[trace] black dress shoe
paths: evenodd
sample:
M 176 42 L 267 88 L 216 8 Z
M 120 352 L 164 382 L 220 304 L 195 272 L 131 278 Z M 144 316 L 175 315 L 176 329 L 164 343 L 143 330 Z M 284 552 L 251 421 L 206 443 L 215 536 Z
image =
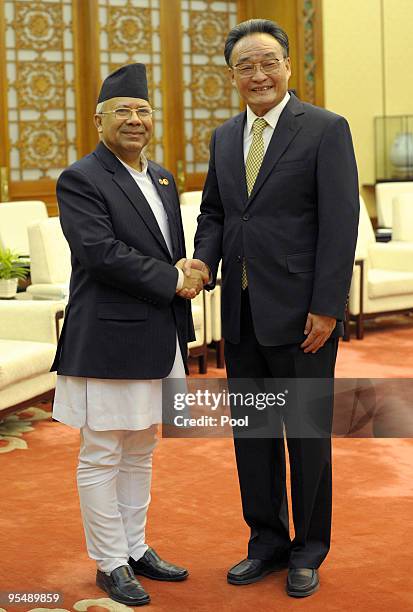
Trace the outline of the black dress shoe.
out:
M 290 567 L 287 578 L 287 594 L 293 597 L 306 597 L 311 595 L 319 589 L 319 578 L 317 569 L 305 568 L 294 569 Z
M 228 571 L 227 578 L 228 583 L 235 585 L 244 585 L 253 583 L 258 581 L 268 574 L 272 572 L 280 571 L 284 569 L 288 566 L 288 560 L 280 560 L 276 561 L 272 560 L 268 561 L 267 560 L 251 559 L 248 558 L 243 560 Z
M 150 601 L 150 597 L 139 582 L 135 577 L 129 565 L 124 565 L 113 570 L 109 576 L 97 569 L 96 580 L 96 585 L 107 593 L 111 599 L 126 605 L 133 606 L 147 605 Z
M 137 561 L 136 561 L 130 557 L 128 562 L 135 574 L 142 575 L 149 578 L 162 581 L 182 581 L 189 575 L 187 570 L 163 560 L 159 556 L 150 546 L 143 556 Z

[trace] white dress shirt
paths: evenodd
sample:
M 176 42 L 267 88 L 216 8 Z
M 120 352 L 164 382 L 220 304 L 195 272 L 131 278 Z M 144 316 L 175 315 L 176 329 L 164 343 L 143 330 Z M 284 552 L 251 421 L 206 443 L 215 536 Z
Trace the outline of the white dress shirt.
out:
M 267 122 L 267 125 L 263 131 L 264 149 L 264 155 L 267 150 L 269 144 L 280 116 L 285 107 L 290 99 L 290 95 L 287 91 L 282 101 L 266 113 L 263 117 Z M 258 116 L 247 105 L 247 119 L 244 128 L 244 162 L 246 162 L 248 152 L 252 142 L 253 136 L 252 128 L 254 121 Z
M 146 158 L 142 152 L 141 157 L 142 171 L 138 171 L 124 162 L 119 157 L 118 159 L 129 172 L 137 184 L 150 206 L 162 233 L 169 251 L 172 257 L 173 252 L 167 213 L 164 207 L 160 197 L 148 173 L 148 164 Z M 182 270 L 178 269 L 177 291 L 182 288 L 184 280 L 184 275 Z
M 89 428 L 96 431 L 115 430 L 142 430 L 162 421 L 162 380 L 137 380 L 103 379 L 58 375 L 57 379 L 53 409 L 53 418 L 70 426 L 80 428 L 87 424 Z M 142 155 L 142 171 L 139 172 L 120 160 L 136 182 L 151 208 L 170 252 L 172 255 L 172 244 L 167 214 L 159 195 L 147 171 L 148 167 L 146 158 Z M 176 382 L 177 391 L 186 393 L 185 370 L 179 345 L 178 338 L 176 338 L 176 353 L 172 369 L 167 378 L 181 379 Z M 177 271 L 181 273 L 178 277 L 177 290 L 181 287 L 184 279 L 182 271 Z

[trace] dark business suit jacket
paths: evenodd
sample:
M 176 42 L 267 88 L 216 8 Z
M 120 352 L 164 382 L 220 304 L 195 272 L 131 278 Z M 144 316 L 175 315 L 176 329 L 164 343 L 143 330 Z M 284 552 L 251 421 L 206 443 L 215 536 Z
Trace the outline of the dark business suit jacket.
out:
M 359 199 L 357 170 L 350 131 L 346 119 L 331 112 L 300 101 L 293 93 L 281 114 L 250 197 L 247 192 L 243 151 L 243 137 L 246 112 L 241 113 L 216 129 L 211 140 L 209 169 L 204 189 L 195 242 L 195 256 L 208 264 L 214 278 L 222 256 L 222 314 L 223 336 L 232 343 L 238 343 L 240 336 L 241 270 L 243 257 L 247 267 L 249 294 L 255 334 L 259 343 L 268 347 L 301 342 L 308 312 L 335 317 L 338 321 L 332 337 L 341 335 L 346 301 L 352 273 L 358 223 Z
M 70 286 L 70 296 L 63 329 L 52 368 L 62 375 L 118 379 L 142 379 L 163 378 L 169 374 L 175 357 L 177 332 L 184 362 L 187 354 L 187 341 L 194 338 L 189 301 L 175 296 L 178 273 L 173 264 L 185 255 L 183 231 L 178 196 L 172 174 L 149 160 L 148 171 L 167 212 L 173 249 L 171 256 L 148 202 L 127 170 L 104 144 L 100 142 L 94 152 L 73 164 L 61 174 L 57 184 L 57 193 L 61 224 L 72 253 L 72 272 Z

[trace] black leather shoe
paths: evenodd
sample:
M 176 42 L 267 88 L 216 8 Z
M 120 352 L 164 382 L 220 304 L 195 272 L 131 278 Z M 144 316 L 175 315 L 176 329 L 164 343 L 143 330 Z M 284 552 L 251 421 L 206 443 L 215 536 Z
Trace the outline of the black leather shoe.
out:
M 306 597 L 311 595 L 319 589 L 319 578 L 317 569 L 305 568 L 294 569 L 290 567 L 287 578 L 287 595 L 294 597 Z
M 135 574 L 142 575 L 149 578 L 162 581 L 181 581 L 187 578 L 188 572 L 186 569 L 179 567 L 161 559 L 153 549 L 149 547 L 143 556 L 137 561 L 136 561 L 130 557 L 128 562 Z
M 228 571 L 227 578 L 228 583 L 235 585 L 244 585 L 253 583 L 258 581 L 271 572 L 276 572 L 287 568 L 288 564 L 287 560 L 271 561 L 247 558 L 243 560 Z
M 150 597 L 139 582 L 135 577 L 129 564 L 114 569 L 109 576 L 97 569 L 96 580 L 96 585 L 107 593 L 111 599 L 126 605 L 133 606 L 147 605 L 150 601 Z

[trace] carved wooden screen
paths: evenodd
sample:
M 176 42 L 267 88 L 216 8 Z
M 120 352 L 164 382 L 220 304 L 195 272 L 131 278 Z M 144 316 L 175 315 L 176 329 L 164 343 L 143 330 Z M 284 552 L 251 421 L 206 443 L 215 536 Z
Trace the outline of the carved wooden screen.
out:
M 46 193 L 54 188 L 54 181 L 64 167 L 76 160 L 76 116 L 74 82 L 74 40 L 72 31 L 73 13 L 71 0 L 45 0 L 32 2 L 4 0 L 1 27 L 4 38 L 2 87 L 7 83 L 3 97 L 3 128 L 2 138 L 8 149 L 9 182 L 14 186 L 11 196 L 25 197 L 25 187 L 34 195 L 39 192 L 39 184 Z
M 57 212 L 55 200 L 55 180 L 64 167 L 93 149 L 98 139 L 92 118 L 101 81 L 110 71 L 126 63 L 140 61 L 147 65 L 151 104 L 154 108 L 154 138 L 147 155 L 179 175 L 181 189 L 202 188 L 209 156 L 208 145 L 212 129 L 239 110 L 238 96 L 230 84 L 223 56 L 224 40 L 229 29 L 243 17 L 244 1 L 179 0 L 0 0 L 0 167 L 7 167 L 10 199 L 43 199 L 48 203 L 50 215 Z
M 155 109 L 154 120 L 154 132 L 147 154 L 161 164 L 164 162 L 162 81 L 160 15 L 160 0 L 99 0 L 99 22 L 100 32 L 99 43 L 100 77 L 102 81 L 110 72 L 127 63 L 140 62 L 145 63 L 147 67 L 148 86 L 151 103 Z
M 184 116 L 185 155 L 187 182 L 193 185 L 200 181 L 198 175 L 207 171 L 209 156 L 209 142 L 212 130 L 239 111 L 239 96 L 231 84 L 223 54 L 225 40 L 229 30 L 238 22 L 238 2 L 216 2 L 212 0 L 183 0 L 182 5 L 182 49 Z

